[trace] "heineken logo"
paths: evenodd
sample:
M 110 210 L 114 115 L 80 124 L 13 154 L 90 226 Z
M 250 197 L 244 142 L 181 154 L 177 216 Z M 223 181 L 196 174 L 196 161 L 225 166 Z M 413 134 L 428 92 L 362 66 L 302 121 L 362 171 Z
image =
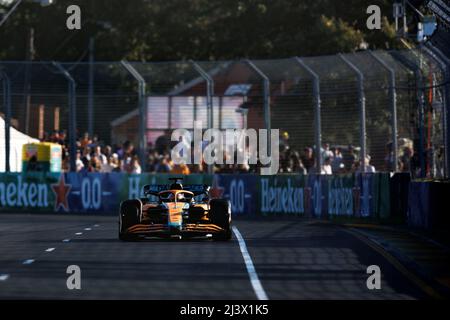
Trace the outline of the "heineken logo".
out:
M 340 214 L 345 215 L 353 215 L 353 188 L 330 188 L 328 196 L 329 210 L 329 214 L 340 215 Z
M 4 183 L 6 182 L 0 182 L 0 202 L 2 207 L 30 207 L 34 208 L 47 207 L 49 206 L 48 197 L 48 188 L 47 184 L 43 183 L 25 182 L 21 175 L 16 175 L 16 181 Z
M 271 180 L 267 178 L 261 178 L 261 211 L 264 213 L 304 213 L 304 192 L 303 187 L 296 187 L 292 184 L 291 179 L 287 179 L 287 182 L 279 187 L 277 179 Z M 274 184 L 271 184 L 272 180 Z
M 65 211 L 69 211 L 68 199 L 67 198 L 71 189 L 71 185 L 65 182 L 64 174 L 61 174 L 57 183 L 49 185 L 46 183 L 38 183 L 30 181 L 25 181 L 22 175 L 15 175 L 15 181 L 5 182 L 0 182 L 0 203 L 2 207 L 41 208 L 47 208 L 50 206 L 49 195 L 49 186 L 53 192 L 55 198 L 54 205 L 54 210 L 58 212 L 61 208 Z

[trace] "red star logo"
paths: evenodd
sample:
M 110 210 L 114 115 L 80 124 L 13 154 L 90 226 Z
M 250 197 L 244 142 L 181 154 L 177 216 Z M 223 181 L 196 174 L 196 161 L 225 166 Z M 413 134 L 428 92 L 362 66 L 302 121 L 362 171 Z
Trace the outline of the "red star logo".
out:
M 69 207 L 67 197 L 71 189 L 71 185 L 70 184 L 66 184 L 65 181 L 64 174 L 61 174 L 60 177 L 59 182 L 56 184 L 52 184 L 51 187 L 55 195 L 55 202 L 54 211 L 58 211 L 61 206 L 66 212 L 69 211 Z
M 209 192 L 211 200 L 212 199 L 214 199 L 221 198 L 224 192 L 224 188 L 219 185 L 219 180 L 218 176 L 215 175 L 213 179 L 213 182 L 212 187 Z

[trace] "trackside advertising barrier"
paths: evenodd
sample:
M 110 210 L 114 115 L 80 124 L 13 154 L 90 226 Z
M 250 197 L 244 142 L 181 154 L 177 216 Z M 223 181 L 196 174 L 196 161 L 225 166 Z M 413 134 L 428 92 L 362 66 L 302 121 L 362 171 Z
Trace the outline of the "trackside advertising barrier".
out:
M 448 232 L 450 225 L 450 204 L 448 200 L 450 193 L 450 182 L 424 181 L 411 181 L 409 188 L 409 193 L 407 217 L 408 225 L 412 227 L 429 230 L 430 231 L 439 231 Z
M 237 216 L 266 216 L 283 215 L 325 218 L 336 216 L 343 216 L 385 218 L 389 216 L 390 198 L 388 174 L 357 174 L 338 176 L 310 175 L 281 175 L 271 176 L 218 174 L 214 175 L 190 175 L 185 177 L 184 184 L 211 184 L 210 194 L 212 198 L 224 198 L 230 200 L 233 214 Z M 0 212 L 63 212 L 105 214 L 117 213 L 121 200 L 141 197 L 142 187 L 146 184 L 168 184 L 168 178 L 174 176 L 152 174 L 130 175 L 122 173 L 38 173 L 0 173 Z
M 282 214 L 293 215 L 304 215 L 309 217 L 326 218 L 333 216 L 346 216 L 361 217 L 386 218 L 390 215 L 389 192 L 389 174 L 358 174 L 334 176 L 318 175 L 299 176 L 295 175 L 259 176 L 259 205 L 258 212 L 262 215 L 278 215 Z

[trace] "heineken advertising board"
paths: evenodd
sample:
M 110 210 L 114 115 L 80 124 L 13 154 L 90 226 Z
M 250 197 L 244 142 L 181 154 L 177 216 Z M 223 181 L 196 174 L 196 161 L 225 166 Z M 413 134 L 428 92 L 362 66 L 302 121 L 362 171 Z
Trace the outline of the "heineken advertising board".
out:
M 262 176 L 246 174 L 231 175 L 227 174 L 215 175 L 189 175 L 184 178 L 184 184 L 204 184 L 211 185 L 210 198 L 224 198 L 230 201 L 233 214 L 239 216 L 262 216 L 283 215 L 325 218 L 333 216 L 376 217 L 385 218 L 389 216 L 389 174 L 359 174 L 335 176 L 315 175 L 288 175 Z M 170 175 L 158 174 L 148 174 L 132 175 L 121 173 L 30 173 L 0 173 L 0 212 L 46 212 L 117 213 L 120 202 L 126 199 L 142 197 L 143 186 L 147 184 L 168 184 Z

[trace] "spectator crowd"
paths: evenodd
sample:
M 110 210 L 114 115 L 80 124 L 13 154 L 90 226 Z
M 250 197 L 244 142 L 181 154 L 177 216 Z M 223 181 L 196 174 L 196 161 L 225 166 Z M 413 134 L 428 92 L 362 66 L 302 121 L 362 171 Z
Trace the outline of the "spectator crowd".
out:
M 121 172 L 136 174 L 142 173 L 143 169 L 138 156 L 136 148 L 132 142 L 126 141 L 120 145 L 108 145 L 99 140 L 97 135 L 91 136 L 87 133 L 76 139 L 76 172 L 100 172 L 104 173 Z M 207 172 L 207 164 L 175 164 L 171 158 L 171 151 L 173 146 L 178 143 L 170 141 L 170 131 L 166 131 L 163 135 L 157 138 L 154 144 L 149 144 L 146 154 L 146 172 L 153 173 L 166 173 L 179 174 L 202 173 Z M 279 173 L 317 174 L 315 147 L 305 147 L 301 153 L 290 146 L 288 132 L 283 132 L 280 137 L 279 164 Z M 329 143 L 324 143 L 321 148 L 322 164 L 320 174 L 336 174 L 361 172 L 361 163 L 356 148 L 351 145 L 344 147 L 330 147 Z M 258 173 L 260 168 L 259 164 L 224 164 L 232 156 L 225 151 L 223 164 L 213 166 L 213 173 Z M 45 137 L 44 141 L 56 143 L 62 145 L 62 166 L 64 171 L 69 171 L 70 167 L 68 140 L 66 131 L 54 131 Z M 407 146 L 399 157 L 398 164 L 400 171 L 407 172 L 416 167 L 417 157 L 411 146 Z M 385 167 L 383 171 L 392 171 L 393 165 L 393 156 L 392 147 L 389 143 L 386 147 Z M 375 168 L 371 163 L 371 159 L 368 154 L 365 160 L 366 172 L 376 172 Z
M 142 169 L 133 144 L 129 142 L 125 142 L 122 146 L 113 146 L 107 145 L 98 139 L 97 135 L 90 137 L 87 132 L 82 136 L 77 138 L 76 143 L 76 158 L 75 163 L 77 172 L 101 172 L 106 173 L 115 172 L 142 173 Z M 45 137 L 44 141 L 48 142 L 59 143 L 62 147 L 62 167 L 63 171 L 70 171 L 70 166 L 69 145 L 66 131 L 54 131 Z

